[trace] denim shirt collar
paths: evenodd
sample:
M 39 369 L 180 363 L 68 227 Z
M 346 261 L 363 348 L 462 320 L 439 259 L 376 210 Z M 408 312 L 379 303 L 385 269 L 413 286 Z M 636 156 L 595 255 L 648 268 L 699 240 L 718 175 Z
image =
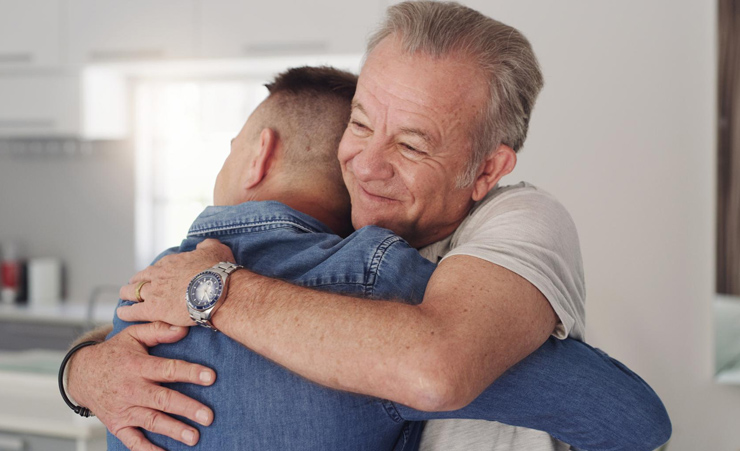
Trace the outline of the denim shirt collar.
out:
M 188 236 L 198 236 L 207 233 L 226 231 L 246 227 L 281 224 L 287 224 L 310 233 L 333 233 L 325 224 L 308 215 L 293 209 L 282 203 L 275 201 L 250 201 L 238 205 L 228 206 L 209 206 L 198 216 L 189 229 Z

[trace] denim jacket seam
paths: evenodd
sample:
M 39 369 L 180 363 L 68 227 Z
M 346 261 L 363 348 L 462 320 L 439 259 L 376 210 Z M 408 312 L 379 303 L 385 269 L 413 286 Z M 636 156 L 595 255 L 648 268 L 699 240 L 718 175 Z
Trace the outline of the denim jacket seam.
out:
M 212 233 L 217 233 L 232 232 L 241 229 L 247 228 L 266 227 L 270 229 L 284 227 L 294 227 L 304 232 L 311 233 L 317 233 L 314 229 L 298 222 L 284 219 L 282 220 L 274 220 L 254 222 L 241 222 L 236 224 L 220 226 L 212 225 L 205 226 L 198 228 L 191 228 L 188 232 L 188 237 L 197 236 Z
M 403 418 L 393 402 L 388 400 L 382 400 L 381 403 L 386 413 L 393 422 L 397 423 L 401 423 L 406 420 Z
M 373 297 L 375 285 L 378 279 L 378 274 L 380 266 L 385 255 L 389 248 L 395 243 L 401 240 L 401 238 L 395 235 L 391 235 L 383 240 L 376 249 L 370 261 L 367 279 L 365 286 L 364 295 L 368 297 Z
M 366 284 L 358 282 L 344 282 L 338 281 L 336 282 L 321 282 L 314 284 L 309 284 L 301 285 L 307 288 L 317 288 L 334 286 L 339 285 L 361 286 L 364 289 L 366 286 Z

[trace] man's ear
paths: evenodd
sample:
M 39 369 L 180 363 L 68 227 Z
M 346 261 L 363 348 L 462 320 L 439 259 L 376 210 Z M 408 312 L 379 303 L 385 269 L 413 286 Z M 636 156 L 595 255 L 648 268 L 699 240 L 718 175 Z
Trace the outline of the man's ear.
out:
M 472 197 L 473 201 L 479 201 L 497 184 L 502 177 L 510 173 L 515 167 L 517 160 L 517 155 L 511 147 L 502 144 L 486 158 L 474 183 Z
M 262 182 L 268 174 L 279 142 L 279 138 L 275 130 L 268 128 L 263 128 L 260 134 L 258 151 L 252 160 L 249 165 L 249 173 L 247 179 L 245 188 L 250 189 Z

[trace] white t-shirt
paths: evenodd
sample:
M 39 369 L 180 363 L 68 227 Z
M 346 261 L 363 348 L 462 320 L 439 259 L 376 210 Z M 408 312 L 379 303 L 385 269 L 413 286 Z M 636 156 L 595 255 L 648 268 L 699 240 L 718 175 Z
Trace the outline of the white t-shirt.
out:
M 540 290 L 550 303 L 560 320 L 553 335 L 562 339 L 568 337 L 583 339 L 585 330 L 585 286 L 582 261 L 577 231 L 571 217 L 562 205 L 551 195 L 525 182 L 515 185 L 496 188 L 480 201 L 452 235 L 446 239 L 423 248 L 421 254 L 434 263 L 453 255 L 473 256 L 501 266 L 523 277 Z M 513 450 L 558 451 L 571 449 L 568 445 L 554 439 L 544 432 L 492 422 L 475 420 L 434 420 L 428 422 L 423 432 L 420 451 L 496 451 Z

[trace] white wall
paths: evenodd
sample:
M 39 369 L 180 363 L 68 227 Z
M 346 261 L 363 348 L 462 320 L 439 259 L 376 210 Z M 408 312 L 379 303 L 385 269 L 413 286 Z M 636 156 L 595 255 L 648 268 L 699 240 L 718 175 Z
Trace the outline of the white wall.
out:
M 121 286 L 134 272 L 134 178 L 132 146 L 125 142 L 97 142 L 92 144 L 92 153 L 66 156 L 61 152 L 51 155 L 24 153 L 19 155 L 9 150 L 7 143 L 0 143 L 0 243 L 16 242 L 23 258 L 52 257 L 62 259 L 66 269 L 66 300 L 75 303 L 86 302 L 94 287 L 100 285 Z M 116 299 L 115 291 L 98 300 L 112 302 Z
M 508 1 L 465 2 L 523 31 L 531 41 L 543 67 L 546 85 L 535 111 L 528 140 L 520 156 L 519 166 L 506 182 L 526 179 L 555 194 L 569 208 L 579 229 L 586 272 L 588 341 L 601 347 L 642 375 L 665 401 L 675 429 L 669 450 L 740 450 L 740 386 L 717 386 L 713 381 L 712 304 L 714 287 L 715 157 L 716 2 L 699 0 L 667 1 Z

